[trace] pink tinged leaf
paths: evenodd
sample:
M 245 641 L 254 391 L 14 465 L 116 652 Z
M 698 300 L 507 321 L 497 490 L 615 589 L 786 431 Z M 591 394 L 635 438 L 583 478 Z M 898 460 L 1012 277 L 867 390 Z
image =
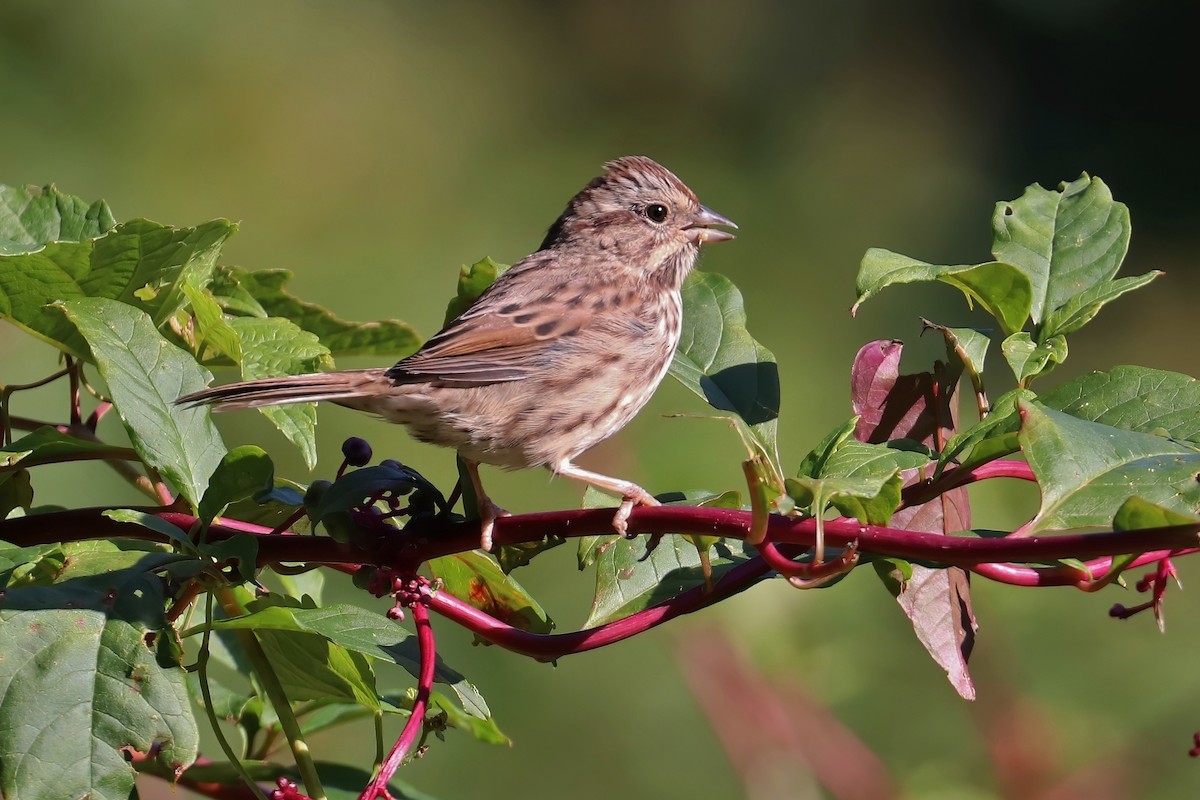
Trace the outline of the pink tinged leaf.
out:
M 948 372 L 944 364 L 936 363 L 934 372 L 902 376 L 898 370 L 903 344 L 896 341 L 875 341 L 861 348 L 854 362 L 851 385 L 853 409 L 859 417 L 854 436 L 864 442 L 882 442 L 902 438 L 919 441 L 937 450 L 953 434 L 956 427 L 955 391 L 960 374 Z M 971 605 L 968 574 L 960 568 L 930 569 L 914 565 L 912 578 L 903 585 L 896 599 L 914 626 L 914 632 L 936 662 L 946 671 L 952 685 L 964 699 L 974 699 L 975 691 L 967 666 L 978 626 Z M 891 526 L 910 530 L 947 533 L 970 528 L 970 509 L 965 487 L 946 493 L 925 504 L 900 510 L 892 519 Z M 906 472 L 906 484 L 919 479 L 917 470 Z

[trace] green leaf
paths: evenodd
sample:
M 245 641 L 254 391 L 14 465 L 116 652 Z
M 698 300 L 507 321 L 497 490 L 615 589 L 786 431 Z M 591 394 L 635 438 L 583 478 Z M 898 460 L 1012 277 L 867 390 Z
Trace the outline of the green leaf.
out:
M 181 395 L 204 388 L 212 377 L 190 355 L 164 340 L 147 314 L 121 302 L 98 298 L 82 298 L 62 304 L 67 317 L 85 337 L 135 449 L 146 463 L 156 469 L 195 507 L 226 450 L 207 409 L 178 406 L 173 401 Z
M 1050 370 L 1055 365 L 1064 361 L 1067 355 L 1067 340 L 1061 336 L 1053 337 L 1043 343 L 1036 343 L 1028 332 L 1018 332 L 1002 341 L 1001 349 L 1020 385 L 1025 386 L 1033 378 Z
M 415 677 L 418 673 L 419 658 L 414 639 L 406 628 L 378 613 L 348 604 L 334 604 L 323 607 L 297 607 L 293 601 L 280 596 L 271 596 L 248 603 L 248 614 L 213 622 L 213 629 L 219 631 L 238 629 L 254 630 L 257 635 L 265 631 L 287 633 L 310 634 L 321 637 L 345 649 L 368 657 L 392 662 L 404 668 Z M 486 717 L 491 714 L 479 693 L 461 674 L 445 665 L 439 657 L 435 669 L 435 680 L 454 689 L 467 712 Z M 202 625 L 183 632 L 184 637 L 202 633 Z
M 0 795 L 13 798 L 89 797 L 104 800 L 131 797 L 136 774 L 125 756 L 127 751 L 148 754 L 157 768 L 169 774 L 192 763 L 197 754 L 198 736 L 172 631 L 164 621 L 162 582 L 155 572 L 178 557 L 166 553 L 120 552 L 107 541 L 78 549 L 67 546 L 68 564 L 56 585 L 9 588 L 0 604 L 0 754 Z M 105 564 L 121 563 L 121 567 L 93 573 L 87 553 L 106 553 Z
M 49 304 L 87 297 L 116 300 L 151 314 L 156 326 L 164 323 L 178 301 L 172 286 L 186 265 L 214 263 L 225 240 L 234 232 L 236 226 L 225 220 L 217 220 L 192 228 L 175 229 L 140 219 L 119 225 L 98 238 L 78 242 L 54 241 L 35 251 L 14 255 L 0 255 L 0 315 L 33 335 L 76 357 L 91 359 L 86 342 L 68 321 Z
M 220 266 L 216 270 L 211 288 L 218 301 L 231 313 L 256 315 L 257 308 L 269 316 L 289 319 L 302 329 L 315 335 L 333 356 L 372 355 L 398 357 L 409 355 L 419 347 L 421 340 L 412 327 L 398 320 L 386 320 L 375 322 L 352 322 L 341 319 L 321 306 L 301 300 L 283 288 L 293 275 L 285 270 L 271 270 L 251 271 L 236 267 Z
M 1113 520 L 1113 529 L 1117 531 L 1125 531 L 1181 525 L 1194 525 L 1200 523 L 1200 515 L 1193 513 L 1183 513 L 1150 502 L 1137 496 L 1128 498 L 1118 509 Z
M 1184 374 L 1135 366 L 1118 366 L 1107 372 L 1095 372 L 1079 377 L 1045 392 L 1038 400 L 1046 406 L 1085 420 L 1124 429 L 1200 444 L 1200 381 Z
M 274 466 L 270 458 L 262 448 L 251 445 L 242 445 L 226 453 L 214 471 L 198 507 L 198 515 L 201 519 L 210 521 L 221 513 L 231 503 L 245 499 L 272 487 L 274 482 Z
M 989 262 L 976 265 L 935 265 L 879 248 L 872 248 L 867 251 L 862 260 L 856 282 L 858 297 L 852 309 L 854 314 L 861 304 L 888 286 L 907 283 L 940 281 L 956 287 L 966 295 L 969 301 L 977 302 L 997 320 L 1007 335 L 1020 330 L 1030 315 L 1031 289 L 1028 280 L 1021 270 L 1003 261 Z
M 1012 264 L 1028 277 L 1033 293 L 1031 314 L 1035 323 L 1049 322 L 1052 313 L 1065 307 L 1073 297 L 1111 279 L 1117 272 L 1128 248 L 1130 234 L 1129 213 L 1125 205 L 1113 201 L 1111 193 L 1102 181 L 1085 175 L 1073 182 L 1061 184 L 1056 191 L 1047 190 L 1036 184 L 1030 185 L 1020 199 L 997 203 L 993 218 L 993 254 L 998 260 Z M 1068 332 L 1048 330 L 1048 335 Z
M 84 439 L 61 432 L 52 426 L 43 426 L 0 450 L 0 473 L 45 464 L 94 459 L 115 460 L 137 460 L 138 454 L 129 448 L 115 446 L 98 440 Z
M 433 559 L 427 563 L 434 576 L 443 582 L 443 590 L 502 621 L 520 629 L 537 633 L 549 633 L 555 628 L 554 623 L 534 598 L 510 575 L 505 575 L 494 561 L 480 552 L 470 551 Z
M 148 513 L 130 509 L 108 509 L 103 512 L 103 516 L 121 522 L 139 525 L 159 533 L 169 541 L 174 542 L 182 547 L 183 551 L 193 554 L 199 553 L 194 544 L 188 537 L 186 532 L 160 518 Z
M 1023 421 L 1019 436 L 1024 453 L 1042 488 L 1042 504 L 1029 529 L 1033 532 L 1109 525 L 1122 504 L 1134 495 L 1179 514 L 1192 514 L 1200 505 L 1200 485 L 1195 478 L 1200 471 L 1200 452 L 1159 437 L 1078 419 L 1035 402 L 1020 402 Z
M 798 506 L 807 508 L 813 516 L 823 513 L 826 504 L 831 505 L 843 516 L 856 518 L 864 524 L 887 525 L 899 504 L 904 483 L 902 471 L 928 465 L 932 456 L 926 451 L 897 449 L 893 444 L 869 444 L 848 439 L 838 446 L 823 464 L 819 475 L 786 479 L 786 487 Z
M 182 287 L 196 320 L 201 348 L 211 347 L 240 367 L 242 376 L 245 380 L 313 372 L 332 364 L 328 349 L 312 334 L 302 330 L 288 319 L 245 317 L 227 319 L 217 301 L 208 290 L 190 281 L 184 281 Z M 295 404 L 283 406 L 266 406 L 258 409 L 300 450 L 308 468 L 314 468 L 316 460 L 316 446 L 315 437 L 316 413 L 314 404 Z
M 744 437 L 752 440 L 765 455 L 778 474 L 777 421 L 780 399 L 778 368 L 773 354 L 754 339 L 745 328 L 746 317 L 741 294 L 726 277 L 713 273 L 692 272 L 686 279 L 682 290 L 684 310 L 681 340 L 670 369 L 673 376 L 716 409 L 734 413 L 741 422 Z
M 309 512 L 309 517 L 315 522 L 320 522 L 330 515 L 356 507 L 369 498 L 387 492 L 400 496 L 406 495 L 415 490 L 438 491 L 423 476 L 408 467 L 379 464 L 349 471 L 333 483 L 321 494 L 318 502 Z
M 596 590 L 592 606 L 584 627 L 589 628 L 625 617 L 668 599 L 686 590 L 706 585 L 700 554 L 695 546 L 681 537 L 667 536 L 647 555 L 648 536 L 642 535 L 631 540 L 620 538 L 600 552 L 596 560 Z M 734 566 L 744 562 L 750 557 L 740 539 L 723 539 L 712 548 L 710 558 L 714 583 Z
M 478 298 L 509 266 L 496 263 L 488 257 L 484 258 L 468 267 L 463 267 L 458 278 L 456 295 L 448 302 L 444 323 L 448 324 L 468 309 Z
M 925 328 L 939 331 L 944 337 L 948 357 L 961 363 L 977 392 L 981 391 L 982 383 L 981 378 L 988 348 L 990 344 L 990 338 L 985 332 L 971 328 L 951 328 L 922 319 Z
M 853 437 L 860 420 L 856 415 L 825 436 L 822 440 L 802 461 L 798 470 L 798 476 L 819 477 L 822 473 L 826 463 L 837 449 Z
M 1017 436 L 1019 425 L 1016 403 L 1019 398 L 1033 399 L 1033 393 L 1022 389 L 1013 389 L 996 400 L 988 416 L 971 427 L 956 434 L 947 440 L 939 459 L 935 476 L 956 460 L 964 469 L 971 469 L 987 462 L 1019 451 L 1020 445 Z
M 76 242 L 97 237 L 111 229 L 116 224 L 112 214 L 104 200 L 89 204 L 77 197 L 63 194 L 52 185 L 41 187 L 20 187 L 0 185 L 0 256 L 30 252 L 49 242 L 58 241 Z
M 241 366 L 243 378 L 247 380 L 284 375 L 312 373 L 329 364 L 329 351 L 314 335 L 299 328 L 289 320 L 273 317 L 265 319 L 241 317 L 230 322 L 240 341 L 242 350 Z M 303 403 L 280 406 L 265 406 L 257 409 L 268 419 L 299 449 L 308 468 L 312 469 L 316 463 L 316 404 Z
M 12 472 L 0 473 L 0 519 L 5 519 L 18 509 L 22 509 L 27 512 L 32 506 L 34 496 L 29 472 L 25 469 L 18 469 Z
M 1044 340 L 1056 336 L 1061 336 L 1077 331 L 1093 319 L 1103 306 L 1124 294 L 1146 285 L 1164 273 L 1160 271 L 1153 271 L 1143 275 L 1102 282 L 1073 296 L 1060 307 L 1049 313 L 1043 326 L 1039 331 L 1039 337 Z

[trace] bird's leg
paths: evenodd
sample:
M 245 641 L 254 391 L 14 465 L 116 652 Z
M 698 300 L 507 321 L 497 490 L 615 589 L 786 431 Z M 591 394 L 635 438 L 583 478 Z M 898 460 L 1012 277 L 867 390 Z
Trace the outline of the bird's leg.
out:
M 478 470 L 478 463 L 462 457 L 463 464 L 468 474 L 474 491 L 477 510 L 480 517 L 481 527 L 481 534 L 480 545 L 483 550 L 491 552 L 493 544 L 493 535 L 494 523 L 497 518 L 503 516 L 512 516 L 509 512 L 494 503 L 486 493 L 482 485 Z
M 662 504 L 644 489 L 635 483 L 607 476 L 580 468 L 566 460 L 553 466 L 552 471 L 557 474 L 569 477 L 622 497 L 622 501 L 613 519 L 613 529 L 624 537 L 627 533 L 627 521 L 635 504 L 646 506 L 657 506 Z

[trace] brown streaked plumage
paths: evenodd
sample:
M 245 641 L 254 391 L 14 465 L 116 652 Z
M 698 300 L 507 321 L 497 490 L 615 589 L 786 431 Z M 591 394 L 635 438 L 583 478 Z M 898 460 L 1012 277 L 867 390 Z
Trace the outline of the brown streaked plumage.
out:
M 494 519 L 506 513 L 486 496 L 477 474 L 480 462 L 511 469 L 540 466 L 623 496 L 613 524 L 623 534 L 633 504 L 657 505 L 653 497 L 637 484 L 580 469 L 572 462 L 579 454 L 623 428 L 651 397 L 670 365 L 681 331 L 681 282 L 694 265 L 701 243 L 728 240 L 733 235 L 710 226 L 737 227 L 699 203 L 693 192 L 666 168 L 643 156 L 627 156 L 605 164 L 605 171 L 575 196 L 547 234 L 539 250 L 512 266 L 462 315 L 393 367 L 274 378 L 224 385 L 181 397 L 179 403 L 212 404 L 221 410 L 323 400 L 373 413 L 406 426 L 416 439 L 458 450 L 466 465 L 482 510 L 482 547 L 490 549 Z

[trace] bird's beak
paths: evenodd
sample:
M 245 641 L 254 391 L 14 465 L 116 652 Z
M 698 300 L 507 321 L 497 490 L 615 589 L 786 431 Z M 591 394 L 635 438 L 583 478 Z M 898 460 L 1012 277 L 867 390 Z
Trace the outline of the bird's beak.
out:
M 685 233 L 691 242 L 700 244 L 716 242 L 733 239 L 735 235 L 727 231 L 714 229 L 710 226 L 719 226 L 737 229 L 738 227 L 734 222 L 704 206 L 700 206 L 699 212 L 694 215 L 693 222 L 684 228 Z

